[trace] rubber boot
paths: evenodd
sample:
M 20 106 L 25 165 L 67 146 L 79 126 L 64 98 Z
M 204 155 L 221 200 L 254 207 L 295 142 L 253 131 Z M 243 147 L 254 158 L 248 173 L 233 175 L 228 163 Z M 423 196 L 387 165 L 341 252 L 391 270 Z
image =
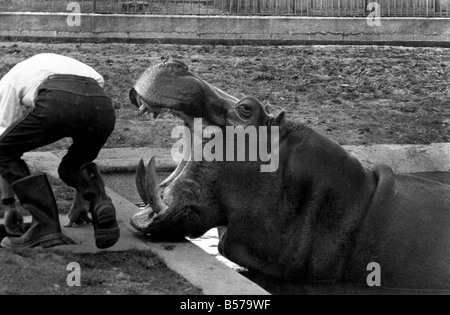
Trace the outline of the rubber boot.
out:
M 105 249 L 114 245 L 120 239 L 120 230 L 116 218 L 116 211 L 111 199 L 105 192 L 105 186 L 96 164 L 91 162 L 83 165 L 80 169 L 79 176 L 79 190 L 82 195 L 89 203 L 89 210 L 92 216 L 96 246 L 100 249 Z
M 38 246 L 45 247 L 50 247 L 60 245 L 67 244 L 67 239 L 62 235 L 60 226 L 58 210 L 53 192 L 47 177 L 45 174 L 39 174 L 26 177 L 13 183 L 12 187 L 22 206 L 30 212 L 32 216 L 32 222 L 30 228 L 20 237 L 7 237 L 2 240 L 1 247 L 16 249 L 29 248 Z
M 14 237 L 19 237 L 23 235 L 25 231 L 25 226 L 23 222 L 23 218 L 19 211 L 17 209 L 14 203 L 6 205 L 2 205 L 6 208 L 5 211 L 4 217 L 5 227 L 5 231 L 6 229 L 8 235 Z M 8 222 L 9 224 L 13 223 L 13 225 L 8 227 Z

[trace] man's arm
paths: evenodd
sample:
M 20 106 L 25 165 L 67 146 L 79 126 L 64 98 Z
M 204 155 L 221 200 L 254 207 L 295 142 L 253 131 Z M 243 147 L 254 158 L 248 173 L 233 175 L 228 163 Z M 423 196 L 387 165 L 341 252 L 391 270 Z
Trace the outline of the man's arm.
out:
M 20 97 L 17 92 L 15 88 L 11 85 L 7 83 L 0 83 L 0 135 L 2 135 L 7 128 L 23 115 L 23 110 L 20 101 Z

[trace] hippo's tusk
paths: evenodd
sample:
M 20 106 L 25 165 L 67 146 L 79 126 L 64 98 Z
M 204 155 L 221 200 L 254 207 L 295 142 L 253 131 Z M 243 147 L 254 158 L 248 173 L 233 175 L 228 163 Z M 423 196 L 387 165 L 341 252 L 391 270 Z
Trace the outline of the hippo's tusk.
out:
M 183 157 L 179 164 L 174 172 L 162 182 L 160 184 L 158 187 L 159 192 L 160 191 L 163 190 L 173 182 L 178 176 L 178 175 L 182 173 L 187 164 L 189 157 L 190 159 L 190 154 L 185 156 L 187 156 L 187 157 L 186 161 L 184 157 L 185 155 L 185 153 L 183 153 Z
M 179 174 L 183 172 L 186 166 L 188 161 L 190 161 L 191 157 L 191 150 L 184 149 L 182 159 L 173 173 L 159 184 L 158 188 L 159 190 L 164 189 L 168 186 L 177 178 Z M 185 133 L 190 133 L 190 131 L 185 129 L 184 132 L 183 139 L 186 139 L 185 140 L 190 138 L 190 134 L 188 135 Z M 185 148 L 189 147 L 188 143 L 184 143 L 183 148 Z
M 143 102 L 140 96 L 136 94 L 135 98 L 136 104 L 139 109 L 139 112 L 141 115 L 145 114 L 148 110 L 147 106 Z
M 139 95 L 136 95 L 135 98 L 136 104 L 139 108 L 139 112 L 142 116 L 143 115 L 148 112 L 153 112 L 153 118 L 155 119 L 158 117 L 162 110 L 162 108 L 152 107 L 145 103 Z
M 153 209 L 157 214 L 166 210 L 168 207 L 161 198 L 157 192 L 156 183 L 156 168 L 155 157 L 152 157 L 147 167 L 146 186 L 147 195 L 148 199 L 148 203 Z
M 146 171 L 143 159 L 141 159 L 137 167 L 135 179 L 136 179 L 136 184 L 137 190 L 141 198 L 145 205 L 148 205 L 148 201 L 146 189 Z
M 148 108 L 144 105 L 143 105 L 139 107 L 139 111 L 141 115 L 146 114 L 144 113 L 148 112 Z

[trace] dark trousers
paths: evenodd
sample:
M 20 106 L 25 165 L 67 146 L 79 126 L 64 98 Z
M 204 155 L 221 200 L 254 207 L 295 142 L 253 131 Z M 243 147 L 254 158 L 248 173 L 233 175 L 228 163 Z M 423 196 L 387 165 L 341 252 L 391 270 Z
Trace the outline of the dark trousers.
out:
M 24 153 L 49 144 L 66 137 L 70 137 L 74 140 L 58 169 L 59 176 L 67 185 L 78 189 L 78 173 L 81 166 L 96 159 L 101 149 L 114 129 L 115 123 L 115 114 L 111 100 L 94 79 L 70 75 L 55 75 L 50 77 L 39 88 L 35 106 L 30 112 L 10 126 L 0 137 L 0 175 L 11 184 L 20 179 L 30 175 L 29 169 L 22 159 Z

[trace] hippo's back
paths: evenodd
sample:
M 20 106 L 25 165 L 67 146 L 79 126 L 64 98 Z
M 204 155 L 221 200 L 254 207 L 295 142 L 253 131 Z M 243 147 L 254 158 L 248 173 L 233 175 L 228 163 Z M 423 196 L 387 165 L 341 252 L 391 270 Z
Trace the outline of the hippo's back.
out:
M 361 268 L 372 262 L 380 263 L 382 286 L 418 289 L 439 289 L 450 290 L 450 186 L 440 183 L 409 175 L 395 175 L 388 166 L 379 166 L 374 169 L 374 175 L 378 181 L 371 203 L 356 241 L 351 268 Z

